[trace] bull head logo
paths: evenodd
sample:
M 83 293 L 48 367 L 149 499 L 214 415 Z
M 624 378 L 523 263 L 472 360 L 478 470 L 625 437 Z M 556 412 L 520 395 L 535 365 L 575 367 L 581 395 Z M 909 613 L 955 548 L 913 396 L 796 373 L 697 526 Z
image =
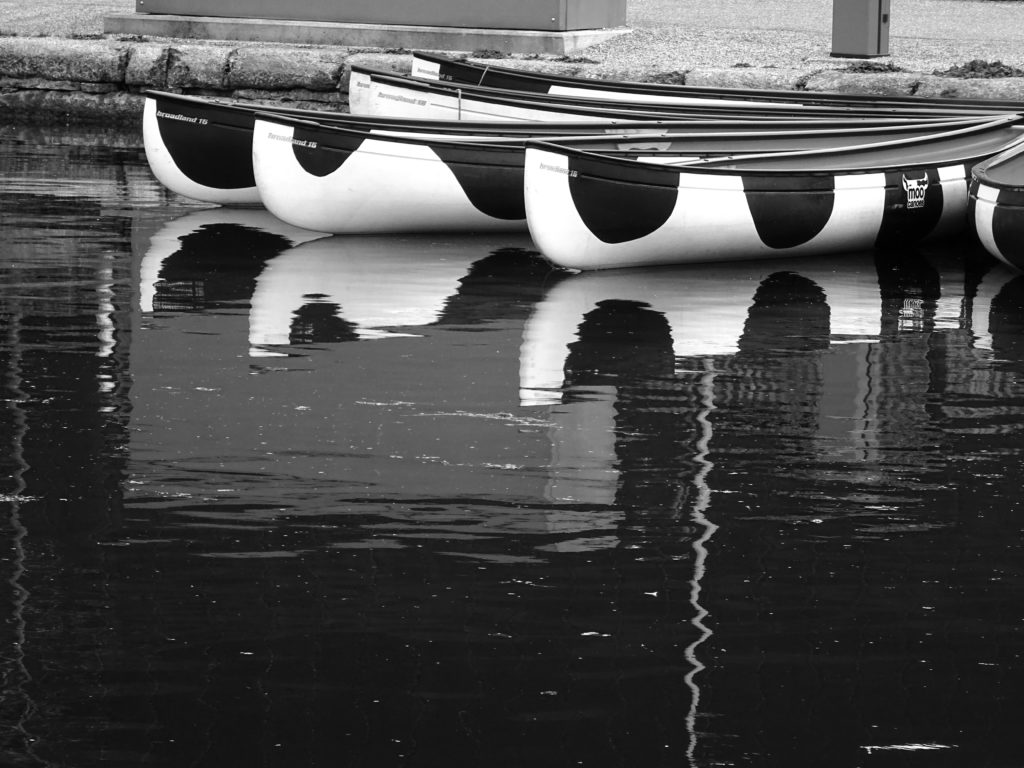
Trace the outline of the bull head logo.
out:
M 923 178 L 910 178 L 904 174 L 902 178 L 902 185 L 906 195 L 906 209 L 919 208 L 923 208 L 925 204 L 926 194 L 929 185 L 929 181 L 926 174 Z

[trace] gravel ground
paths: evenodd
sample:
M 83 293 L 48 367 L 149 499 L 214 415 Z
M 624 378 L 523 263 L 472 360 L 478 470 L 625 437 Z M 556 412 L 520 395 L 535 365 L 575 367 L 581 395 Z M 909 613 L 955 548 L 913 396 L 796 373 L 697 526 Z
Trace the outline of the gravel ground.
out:
M 731 67 L 736 65 L 814 70 L 845 67 L 853 60 L 831 58 L 832 0 L 627 0 L 627 21 L 633 32 L 578 52 L 580 56 L 598 61 L 611 68 L 681 71 L 698 67 Z M 977 59 L 1024 68 L 1024 0 L 892 0 L 889 55 L 871 60 L 914 72 L 941 70 Z M 102 35 L 104 16 L 111 13 L 134 13 L 136 0 L 0 0 L 0 35 L 72 37 Z
M 702 67 L 729 67 L 739 65 L 804 69 L 848 67 L 852 60 L 831 58 L 833 0 L 628 0 L 628 20 L 635 33 L 582 51 L 587 58 L 615 60 L 627 67 L 646 66 L 670 71 Z M 975 60 L 998 61 L 1024 69 L 1024 3 L 1016 0 L 891 0 L 889 55 L 872 60 L 915 72 L 930 72 Z

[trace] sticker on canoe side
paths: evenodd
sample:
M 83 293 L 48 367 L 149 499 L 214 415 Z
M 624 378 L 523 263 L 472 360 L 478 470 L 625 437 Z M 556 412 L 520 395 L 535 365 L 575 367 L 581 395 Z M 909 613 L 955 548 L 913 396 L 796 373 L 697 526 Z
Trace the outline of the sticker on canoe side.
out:
M 915 243 L 925 239 L 936 228 L 942 217 L 944 205 L 944 193 L 936 168 L 906 172 L 890 172 L 885 174 L 885 199 L 881 225 L 875 243 L 876 247 L 883 247 Z
M 905 174 L 903 174 L 902 185 L 906 195 L 906 205 L 907 209 L 922 208 L 925 206 L 926 195 L 929 184 L 929 180 L 926 175 L 919 178 L 912 178 Z
M 647 167 L 607 166 L 584 157 L 570 157 L 567 181 L 571 197 L 580 218 L 593 235 L 602 241 L 611 244 L 627 242 L 652 234 L 665 224 L 675 208 L 678 196 L 678 176 Z
M 834 176 L 800 176 L 791 178 L 743 177 L 744 192 L 749 210 L 759 237 L 766 246 L 775 249 L 785 249 L 803 245 L 818 235 L 828 223 L 835 207 Z

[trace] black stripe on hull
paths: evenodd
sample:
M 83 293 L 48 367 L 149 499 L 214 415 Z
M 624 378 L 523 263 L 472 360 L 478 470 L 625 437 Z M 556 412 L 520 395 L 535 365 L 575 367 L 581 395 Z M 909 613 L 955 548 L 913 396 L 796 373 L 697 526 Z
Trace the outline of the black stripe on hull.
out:
M 992 236 L 996 246 L 1004 259 L 1018 269 L 1024 269 L 1024 191 L 1002 189 L 999 193 L 993 209 Z
M 521 78 L 514 74 L 510 75 L 496 70 L 484 69 L 452 61 L 439 63 L 438 79 L 443 82 L 465 83 L 518 91 L 528 92 L 547 93 L 550 87 L 548 83 L 541 80 Z
M 885 174 L 885 199 L 882 220 L 875 244 L 879 249 L 916 243 L 927 238 L 935 229 L 942 217 L 944 206 L 944 195 L 938 172 L 935 168 L 903 172 L 890 172 Z
M 348 159 L 362 144 L 366 137 L 362 136 L 336 135 L 330 134 L 330 144 L 323 142 L 325 134 L 313 128 L 296 125 L 293 130 L 292 147 L 294 156 L 299 165 L 310 175 L 320 178 L 327 176 L 341 168 Z
M 758 235 L 765 245 L 774 249 L 788 249 L 807 243 L 820 233 L 828 223 L 835 208 L 835 198 L 834 177 L 830 175 L 809 175 L 800 177 L 743 177 L 743 184 L 746 201 Z
M 972 178 L 969 183 L 968 206 L 968 221 L 972 223 L 976 221 L 977 209 L 977 197 L 979 186 L 977 179 Z
M 611 178 L 599 168 L 593 173 L 593 161 L 583 156 L 571 156 L 569 160 L 568 185 L 576 211 L 587 228 L 601 241 L 612 244 L 632 241 L 653 233 L 666 223 L 675 207 L 678 197 L 678 177 L 642 167 L 621 167 L 616 169 L 617 178 Z
M 452 172 L 470 203 L 482 213 L 500 220 L 517 221 L 526 219 L 524 191 L 524 154 L 521 149 L 483 148 L 471 148 L 433 144 L 430 148 Z
M 172 102 L 156 99 L 157 121 L 161 141 L 179 171 L 193 182 L 212 189 L 230 190 L 247 188 L 255 186 L 252 162 L 252 133 L 254 122 L 254 115 L 180 102 Z

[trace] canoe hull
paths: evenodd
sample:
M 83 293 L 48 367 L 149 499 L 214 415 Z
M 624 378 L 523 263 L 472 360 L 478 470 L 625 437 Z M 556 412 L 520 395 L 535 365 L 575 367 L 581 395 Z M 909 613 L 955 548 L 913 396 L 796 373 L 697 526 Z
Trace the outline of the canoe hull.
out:
M 525 198 L 529 230 L 541 253 L 558 266 L 578 270 L 818 255 L 912 243 L 961 231 L 966 223 L 968 169 L 961 163 L 903 172 L 890 171 L 835 174 L 787 174 L 784 178 L 753 174 L 716 174 L 679 172 L 674 182 L 666 181 L 666 175 L 638 167 L 625 174 L 605 174 L 598 163 L 531 146 L 526 151 Z
M 973 169 L 970 196 L 970 219 L 979 240 L 990 254 L 1018 270 L 1024 270 L 1024 144 L 1020 144 L 981 163 Z
M 251 153 L 251 131 L 253 116 L 241 113 L 226 120 L 212 120 L 208 108 L 181 103 L 167 109 L 156 99 L 146 98 L 143 112 L 143 142 L 148 163 L 156 179 L 170 191 L 194 200 L 225 205 L 259 205 L 260 201 L 252 172 Z
M 971 222 L 980 242 L 991 255 L 1014 268 L 1024 271 L 1024 190 L 1003 189 L 973 180 L 971 188 Z
M 335 140 L 329 152 L 321 151 L 315 133 L 308 133 L 301 127 L 256 119 L 253 141 L 253 164 L 260 197 L 268 210 L 285 222 L 300 227 L 337 234 L 371 234 L 376 233 L 525 231 L 525 212 L 523 208 L 521 154 L 503 152 L 445 153 L 427 143 L 398 141 L 367 135 Z

